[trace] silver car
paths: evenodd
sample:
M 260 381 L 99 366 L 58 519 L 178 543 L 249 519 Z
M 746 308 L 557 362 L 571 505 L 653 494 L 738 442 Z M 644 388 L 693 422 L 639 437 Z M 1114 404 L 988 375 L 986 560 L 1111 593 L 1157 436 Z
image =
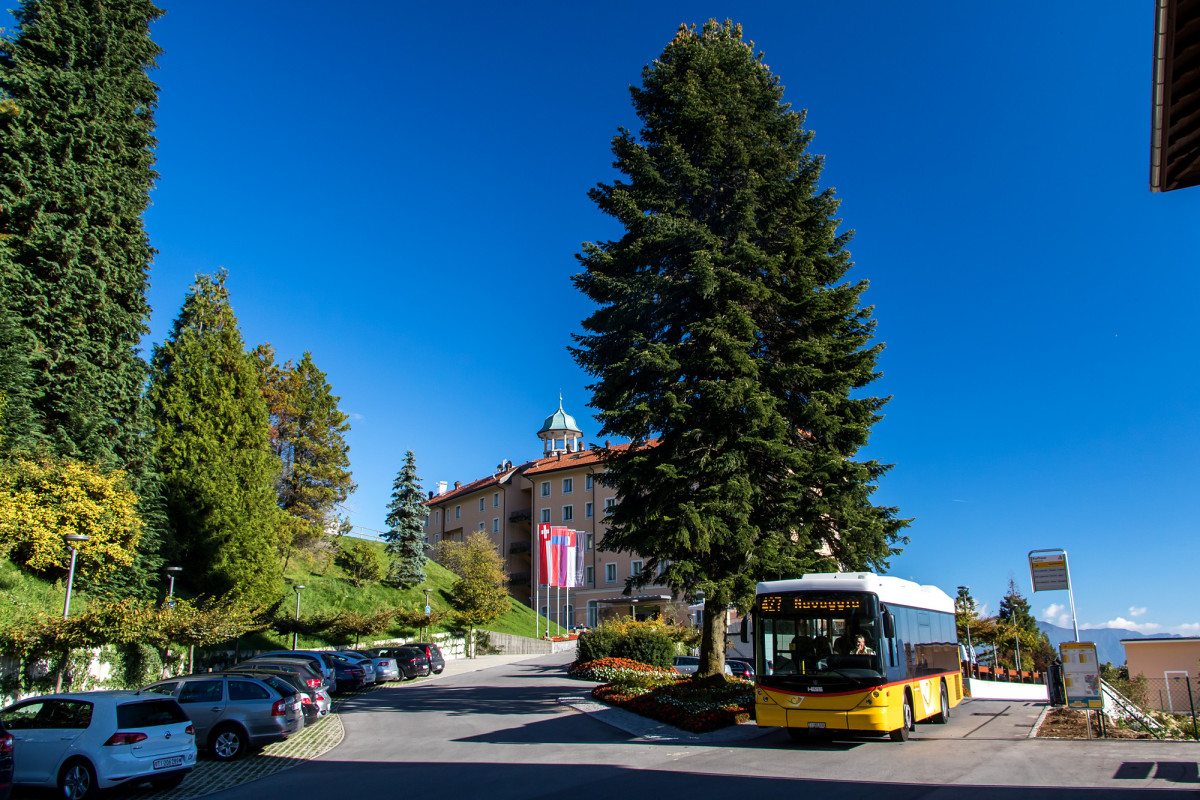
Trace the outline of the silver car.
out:
M 193 726 L 176 700 L 121 691 L 97 691 L 48 695 L 20 701 L 0 711 L 0 719 L 13 738 L 14 784 L 58 789 L 59 795 L 69 800 L 97 797 L 102 790 L 124 784 L 133 785 L 146 782 L 163 789 L 177 787 L 196 764 L 196 742 Z
M 208 748 L 217 760 L 230 761 L 240 758 L 252 747 L 260 747 L 286 738 L 303 728 L 305 723 L 300 693 L 285 681 L 266 675 L 255 677 L 234 673 L 202 673 L 163 681 L 145 687 L 142 691 L 173 696 L 195 725 L 196 740 L 199 746 Z
M 369 652 L 365 653 L 357 651 L 341 651 L 348 655 L 357 655 L 372 662 L 375 672 L 376 683 L 382 683 L 388 681 L 398 681 L 402 677 L 400 669 L 394 658 L 388 655 L 381 655 Z
M 352 651 L 331 651 L 324 654 L 327 656 L 342 663 L 363 668 L 365 675 L 365 685 L 371 685 L 377 682 L 382 682 L 382 679 L 378 679 L 374 663 L 370 658 L 358 654 Z

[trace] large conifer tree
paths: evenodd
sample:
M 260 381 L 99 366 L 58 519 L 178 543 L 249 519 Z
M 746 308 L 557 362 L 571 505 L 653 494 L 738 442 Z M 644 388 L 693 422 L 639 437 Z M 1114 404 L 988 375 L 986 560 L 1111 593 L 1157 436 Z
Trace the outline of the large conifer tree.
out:
M 424 496 L 416 469 L 414 452 L 409 449 L 404 465 L 396 476 L 386 519 L 389 529 L 384 535 L 386 550 L 390 557 L 389 578 L 402 588 L 408 588 L 424 583 L 426 563 L 424 525 L 428 512 L 423 503 Z
M 147 75 L 161 51 L 149 36 L 149 26 L 163 12 L 148 0 L 26 0 L 14 13 L 18 26 L 16 37 L 0 42 L 0 95 L 9 98 L 0 117 L 0 235 L 12 268 L 8 282 L 11 307 L 21 326 L 32 381 L 28 393 L 36 428 L 44 442 L 55 454 L 128 470 L 136 485 L 146 478 L 144 390 L 147 366 L 138 353 L 140 338 L 148 329 L 147 279 L 152 253 L 142 220 L 154 179 L 154 115 L 158 89 Z
M 335 396 L 325 374 L 315 365 L 310 352 L 305 352 L 298 364 L 275 365 L 272 346 L 264 344 L 253 350 L 262 379 L 270 416 L 270 446 L 282 465 L 277 488 L 279 506 L 296 520 L 310 537 L 320 537 L 338 527 L 338 509 L 357 488 L 352 479 L 345 435 L 350 429 L 349 417 L 338 408 L 340 397 Z
M 846 283 L 848 234 L 838 234 L 834 193 L 817 187 L 823 161 L 806 151 L 812 135 L 784 101 L 781 82 L 743 40 L 740 26 L 709 21 L 701 31 L 683 26 L 659 58 L 644 69 L 642 86 L 630 88 L 642 129 L 639 138 L 622 128 L 612 143 L 621 179 L 592 189 L 592 200 L 626 229 L 618 240 L 585 244 L 575 285 L 600 306 L 585 322 L 573 355 L 597 381 L 590 387 L 604 433 L 629 438 L 633 446 L 606 452 L 604 481 L 619 493 L 601 548 L 642 553 L 647 577 L 663 566 L 666 583 L 690 597 L 705 596 L 701 671 L 720 674 L 723 667 L 725 610 L 734 603 L 746 608 L 758 579 L 797 576 L 812 570 L 883 568 L 901 540 L 895 509 L 871 505 L 870 495 L 887 466 L 854 459 L 886 400 L 858 393 L 876 378 L 875 362 L 882 345 L 870 343 L 875 323 L 859 302 L 866 283 Z
M 274 600 L 283 588 L 275 538 L 281 515 L 276 503 L 275 484 L 280 464 L 270 451 L 268 440 L 268 414 L 259 374 L 244 345 L 221 272 L 216 277 L 200 276 L 186 299 L 169 338 L 154 350 L 149 396 L 155 408 L 154 443 L 161 471 L 170 533 L 166 552 L 184 571 L 181 578 L 199 592 L 216 596 L 233 591 L 256 601 Z

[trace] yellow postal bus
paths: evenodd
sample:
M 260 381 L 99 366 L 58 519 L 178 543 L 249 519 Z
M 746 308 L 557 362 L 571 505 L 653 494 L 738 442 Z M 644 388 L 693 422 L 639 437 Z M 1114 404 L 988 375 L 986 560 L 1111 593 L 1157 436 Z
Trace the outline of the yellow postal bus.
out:
M 941 589 L 874 573 L 808 574 L 799 579 L 758 583 L 752 616 L 755 641 L 757 725 L 787 728 L 793 739 L 804 740 L 811 731 L 889 733 L 893 741 L 906 741 L 918 721 L 945 723 L 964 695 L 952 599 Z M 749 626 L 742 624 L 743 639 Z

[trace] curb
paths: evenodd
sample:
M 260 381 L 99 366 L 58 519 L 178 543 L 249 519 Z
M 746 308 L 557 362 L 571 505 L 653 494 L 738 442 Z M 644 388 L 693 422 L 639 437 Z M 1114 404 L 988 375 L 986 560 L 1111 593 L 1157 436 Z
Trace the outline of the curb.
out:
M 776 729 L 749 723 L 730 726 L 706 733 L 694 733 L 682 730 L 670 725 L 651 720 L 629 711 L 600 703 L 583 696 L 565 696 L 557 699 L 558 703 L 632 735 L 638 739 L 648 743 L 668 743 L 703 745 L 714 745 L 744 742 L 770 734 Z

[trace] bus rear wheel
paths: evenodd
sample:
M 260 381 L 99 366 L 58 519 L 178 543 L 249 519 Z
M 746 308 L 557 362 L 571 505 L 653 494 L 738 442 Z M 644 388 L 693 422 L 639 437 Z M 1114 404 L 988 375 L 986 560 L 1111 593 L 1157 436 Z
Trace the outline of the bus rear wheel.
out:
M 903 710 L 903 724 L 901 728 L 891 731 L 889 735 L 892 741 L 903 742 L 909 740 L 910 731 L 913 725 L 914 714 L 910 697 L 906 692 L 905 696 Z
M 930 718 L 932 722 L 938 724 L 945 724 L 949 721 L 951 712 L 948 700 L 948 692 L 944 680 L 941 684 L 940 695 L 940 702 L 941 704 L 939 713 Z

